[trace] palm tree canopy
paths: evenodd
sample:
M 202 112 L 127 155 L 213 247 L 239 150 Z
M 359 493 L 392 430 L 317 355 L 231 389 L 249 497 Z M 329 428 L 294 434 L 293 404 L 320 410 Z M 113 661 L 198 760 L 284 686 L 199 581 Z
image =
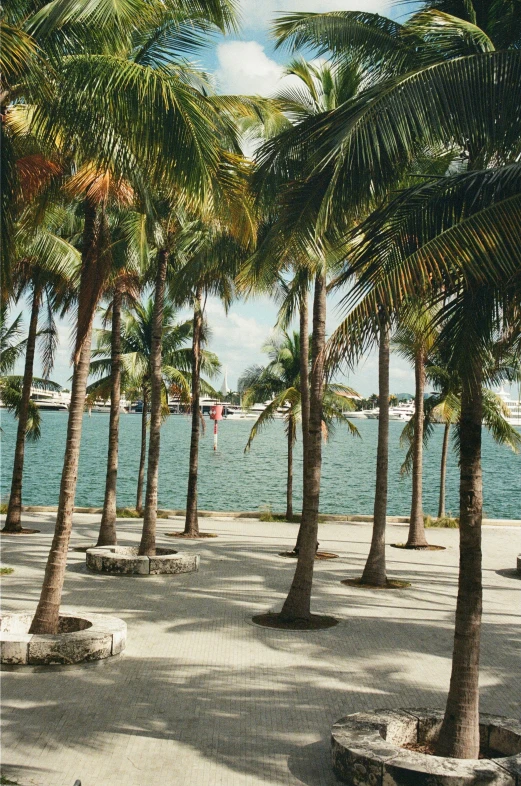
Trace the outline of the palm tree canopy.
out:
M 260 430 L 283 412 L 287 427 L 296 435 L 292 425 L 300 419 L 301 407 L 300 376 L 300 333 L 283 331 L 268 340 L 262 349 L 270 358 L 270 363 L 266 366 L 250 366 L 239 379 L 238 388 L 242 394 L 243 406 L 249 406 L 257 401 L 264 402 L 270 400 L 252 428 L 245 450 L 249 450 L 253 440 Z M 345 415 L 345 411 L 355 408 L 351 396 L 358 395 L 350 388 L 341 384 L 330 383 L 325 386 L 322 415 L 324 436 L 328 434 L 334 426 L 335 421 L 345 423 L 353 435 L 360 436 L 355 426 Z
M 141 391 L 149 385 L 154 303 L 151 298 L 142 303 L 137 303 L 130 309 L 123 309 L 121 343 L 123 388 L 130 387 Z M 178 321 L 176 308 L 172 302 L 167 300 L 163 310 L 162 366 L 165 385 L 179 393 L 183 398 L 189 401 L 192 357 L 192 350 L 189 344 L 192 333 L 192 320 Z M 102 378 L 88 387 L 90 397 L 108 397 L 110 393 L 110 359 L 111 331 L 104 329 L 97 331 L 97 346 L 93 353 L 93 360 L 91 364 L 91 374 Z M 205 374 L 211 377 L 218 373 L 220 365 L 216 355 L 203 349 L 201 367 Z M 203 393 L 216 394 L 207 381 L 203 381 Z

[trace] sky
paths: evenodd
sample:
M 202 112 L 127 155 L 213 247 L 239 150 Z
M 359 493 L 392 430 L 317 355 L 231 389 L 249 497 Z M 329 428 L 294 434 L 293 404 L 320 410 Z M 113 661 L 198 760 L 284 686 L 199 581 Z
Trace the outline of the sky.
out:
M 241 0 L 242 26 L 238 33 L 215 39 L 201 57 L 201 62 L 206 69 L 214 73 L 218 91 L 224 93 L 269 95 L 276 91 L 283 76 L 284 63 L 291 57 L 287 51 L 275 50 L 269 35 L 270 26 L 278 14 L 300 11 L 363 10 L 396 17 L 401 14 L 387 0 Z M 250 365 L 267 363 L 262 347 L 276 323 L 277 306 L 266 297 L 233 303 L 227 315 L 218 300 L 208 300 L 207 317 L 211 332 L 210 349 L 216 353 L 227 372 L 229 388 L 236 389 L 239 375 Z M 367 396 L 377 391 L 377 358 L 373 352 L 367 356 L 353 374 L 343 380 L 363 396 Z M 70 323 L 61 320 L 58 324 L 60 337 L 52 379 L 66 387 L 70 387 Z M 394 353 L 391 362 L 391 391 L 397 393 L 414 392 L 414 374 L 408 363 Z M 338 308 L 332 300 L 328 305 L 327 333 L 331 333 L 341 320 Z M 213 384 L 219 388 L 222 380 L 216 379 Z M 189 312 L 181 312 L 180 316 L 187 317 Z M 41 372 L 37 365 L 36 373 Z M 25 310 L 21 307 L 15 311 Z

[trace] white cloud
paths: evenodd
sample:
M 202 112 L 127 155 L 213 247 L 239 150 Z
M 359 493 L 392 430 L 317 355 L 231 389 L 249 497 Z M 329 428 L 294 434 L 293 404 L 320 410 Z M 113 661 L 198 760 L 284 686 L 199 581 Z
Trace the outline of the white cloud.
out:
M 263 47 L 256 41 L 231 41 L 218 45 L 217 54 L 219 65 L 216 75 L 220 91 L 226 94 L 270 95 L 277 89 L 283 74 L 283 68 L 267 56 Z
M 267 360 L 266 356 L 261 350 L 270 332 L 270 326 L 262 323 L 253 316 L 245 316 L 232 308 L 226 316 L 223 306 L 216 300 L 212 299 L 207 302 L 206 312 L 211 333 L 210 349 L 216 352 L 223 367 L 226 367 L 228 374 L 228 383 L 231 388 L 236 388 L 238 378 L 248 366 L 255 364 L 265 364 Z
M 390 0 L 242 0 L 241 4 L 242 20 L 243 29 L 255 30 L 269 26 L 274 20 L 277 15 L 299 11 L 306 12 L 326 12 L 338 10 L 355 10 L 389 15 L 391 4 Z

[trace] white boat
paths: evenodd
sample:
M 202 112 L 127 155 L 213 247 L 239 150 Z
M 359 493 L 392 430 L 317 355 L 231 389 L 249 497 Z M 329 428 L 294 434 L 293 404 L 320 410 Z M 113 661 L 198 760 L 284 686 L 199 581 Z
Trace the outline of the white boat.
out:
M 61 391 L 51 391 L 36 387 L 32 387 L 30 397 L 39 409 L 43 411 L 68 411 L 70 402 L 70 393 L 65 393 Z
M 502 388 L 498 391 L 498 395 L 509 412 L 509 416 L 505 418 L 510 425 L 514 426 L 521 427 L 521 392 L 517 401 L 511 398 L 510 394 Z
M 399 403 L 398 406 L 389 408 L 389 420 L 407 422 L 413 417 L 415 409 L 413 401 Z M 369 419 L 379 419 L 379 406 L 372 409 L 345 413 L 348 418 L 360 419 L 364 418 Z
M 87 407 L 89 414 L 94 413 L 110 414 L 111 403 L 110 400 L 105 401 L 101 399 L 97 399 L 92 405 Z M 126 414 L 129 409 L 129 404 L 123 396 L 120 400 L 120 413 Z

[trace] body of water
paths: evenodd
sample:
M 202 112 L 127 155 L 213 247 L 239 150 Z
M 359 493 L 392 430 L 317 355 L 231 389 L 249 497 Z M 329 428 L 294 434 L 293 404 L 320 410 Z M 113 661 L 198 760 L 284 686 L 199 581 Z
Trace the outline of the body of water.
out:
M 257 436 L 249 453 L 243 452 L 253 421 L 222 421 L 219 427 L 219 450 L 213 451 L 213 424 L 206 419 L 206 430 L 201 439 L 199 465 L 199 505 L 200 509 L 256 511 L 260 506 L 271 506 L 275 512 L 285 509 L 286 444 L 283 421 L 276 421 Z M 335 514 L 373 514 L 377 432 L 378 422 L 373 420 L 355 421 L 362 439 L 350 437 L 345 427 L 338 427 L 323 447 L 321 512 Z M 26 443 L 23 504 L 57 505 L 67 426 L 67 412 L 43 412 L 42 417 L 42 437 L 38 443 Z M 484 505 L 486 517 L 494 518 L 521 518 L 521 457 L 496 444 L 484 429 L 483 444 Z M 171 416 L 164 422 L 161 433 L 161 456 L 159 482 L 159 508 L 185 508 L 190 431 L 190 419 L 185 416 Z M 77 506 L 99 506 L 103 505 L 109 418 L 108 414 L 94 413 L 84 418 L 76 502 Z M 118 507 L 134 506 L 139 456 L 141 415 L 121 415 L 118 485 Z M 405 452 L 398 444 L 403 423 L 392 421 L 390 425 L 389 515 L 409 515 L 411 479 L 399 476 Z M 424 511 L 436 516 L 439 488 L 439 469 L 443 427 L 438 425 L 424 455 Z M 10 488 L 16 421 L 3 409 L 2 419 L 1 494 L 4 499 Z M 447 475 L 447 511 L 458 513 L 458 479 L 457 456 L 451 450 Z M 295 450 L 294 506 L 297 511 L 301 504 L 301 444 L 299 440 Z

